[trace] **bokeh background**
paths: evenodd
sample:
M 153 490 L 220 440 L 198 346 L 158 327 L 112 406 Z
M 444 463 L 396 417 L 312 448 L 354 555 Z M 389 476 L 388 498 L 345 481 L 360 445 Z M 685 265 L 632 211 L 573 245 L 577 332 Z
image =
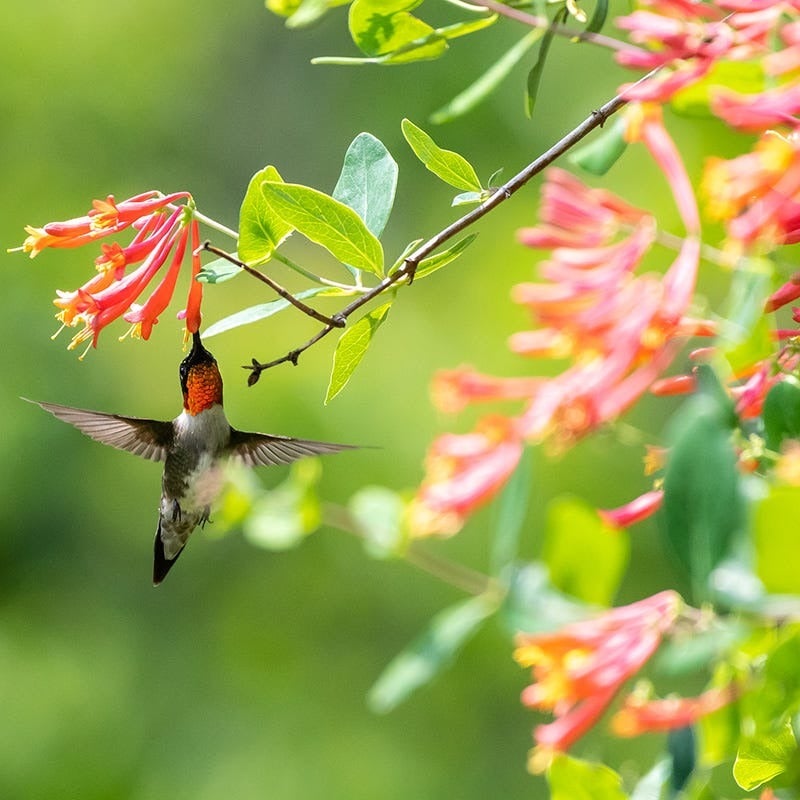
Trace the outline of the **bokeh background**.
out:
M 0 798 L 155 799 L 545 797 L 545 784 L 524 771 L 534 717 L 517 700 L 528 676 L 512 662 L 510 632 L 497 623 L 483 629 L 452 668 L 393 713 L 376 717 L 366 706 L 365 695 L 385 664 L 423 628 L 430 616 L 463 595 L 404 563 L 372 560 L 352 536 L 324 528 L 294 550 L 278 553 L 256 548 L 237 533 L 197 532 L 180 564 L 157 591 L 149 584 L 160 467 L 98 445 L 18 399 L 22 396 L 135 415 L 169 419 L 179 411 L 180 324 L 167 312 L 148 343 L 115 340 L 125 329 L 108 330 L 83 363 L 67 350 L 68 332 L 52 342 L 54 289 L 73 289 L 89 278 L 94 251 L 46 252 L 32 262 L 20 254 L 3 255 L 0 494 Z M 426 119 L 525 32 L 509 23 L 461 41 L 441 61 L 394 68 L 311 66 L 311 56 L 356 53 L 346 34 L 346 10 L 338 9 L 311 30 L 290 32 L 258 2 L 31 0 L 6 7 L 0 63 L 0 239 L 5 249 L 22 243 L 24 226 L 79 215 L 94 197 L 189 189 L 204 212 L 233 227 L 249 176 L 271 162 L 286 179 L 332 190 L 348 143 L 363 129 L 381 138 L 400 164 L 399 196 L 384 239 L 388 253 L 398 254 L 409 239 L 430 236 L 454 218 L 449 191 L 418 164 L 399 133 L 404 115 L 431 131 L 440 144 L 467 154 L 484 180 L 500 166 L 506 179 L 612 95 L 625 76 L 603 51 L 556 41 L 533 121 L 523 117 L 523 66 L 481 110 L 435 131 Z M 514 230 L 535 221 L 538 181 L 480 223 L 478 240 L 458 263 L 404 292 L 345 393 L 323 407 L 334 337 L 305 354 L 298 367 L 271 370 L 250 390 L 240 364 L 277 357 L 314 331 L 313 324 L 291 312 L 208 341 L 222 368 L 229 417 L 239 427 L 378 446 L 325 461 L 322 494 L 341 503 L 367 483 L 402 489 L 418 484 L 426 446 L 438 431 L 467 431 L 475 416 L 444 420 L 429 407 L 428 384 L 436 369 L 467 363 L 496 374 L 529 374 L 539 367 L 509 354 L 504 341 L 528 322 L 508 298 L 513 283 L 531 279 L 538 255 L 515 243 Z M 546 502 L 568 491 L 598 505 L 614 506 L 645 489 L 639 449 L 622 447 L 613 435 L 603 435 L 552 461 L 535 453 L 535 488 L 523 545 L 526 556 L 537 554 Z M 633 536 L 631 565 L 618 600 L 628 601 L 680 581 L 649 524 Z M 613 172 L 610 184 L 630 199 L 657 211 L 680 232 L 665 186 L 642 152 L 633 152 Z M 480 513 L 456 539 L 429 546 L 431 550 L 485 570 L 490 509 Z M 270 296 L 244 278 L 206 291 L 206 323 Z M 721 134 L 713 122 L 697 121 L 682 138 L 691 173 L 697 176 L 704 145 Z M 672 405 L 646 400 L 628 421 L 656 433 Z M 610 742 L 600 732 L 587 750 L 623 767 L 637 748 Z M 453 11 L 426 4 L 421 15 L 429 21 L 453 21 Z M 293 252 L 313 269 L 321 251 L 301 248 Z M 261 471 L 265 485 L 277 485 L 285 471 Z M 298 288 L 293 275 L 275 274 Z

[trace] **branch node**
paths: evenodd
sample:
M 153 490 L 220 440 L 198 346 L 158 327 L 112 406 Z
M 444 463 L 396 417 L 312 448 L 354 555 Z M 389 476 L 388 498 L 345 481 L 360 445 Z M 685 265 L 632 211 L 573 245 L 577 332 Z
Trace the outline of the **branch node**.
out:
M 337 328 L 344 328 L 347 323 L 346 317 L 341 313 L 337 313 L 332 315 L 330 319 L 330 323 Z

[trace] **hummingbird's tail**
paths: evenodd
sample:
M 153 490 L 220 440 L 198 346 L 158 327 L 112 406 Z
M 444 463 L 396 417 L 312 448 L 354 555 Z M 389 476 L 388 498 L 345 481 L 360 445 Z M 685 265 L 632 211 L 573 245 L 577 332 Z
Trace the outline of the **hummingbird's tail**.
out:
M 158 586 L 164 579 L 182 552 L 183 546 L 173 558 L 166 559 L 162 537 L 161 520 L 159 517 L 158 529 L 155 536 L 154 547 L 153 582 L 153 586 Z

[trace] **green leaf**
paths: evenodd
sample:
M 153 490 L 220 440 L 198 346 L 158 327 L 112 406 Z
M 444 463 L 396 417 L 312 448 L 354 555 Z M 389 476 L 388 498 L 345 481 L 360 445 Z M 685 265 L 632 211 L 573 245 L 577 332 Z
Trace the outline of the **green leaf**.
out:
M 292 465 L 289 478 L 273 490 L 266 492 L 255 501 L 250 514 L 243 524 L 243 534 L 248 541 L 257 546 L 272 550 L 284 550 L 295 546 L 318 528 L 321 522 L 321 508 L 315 489 L 321 475 L 321 467 L 318 459 L 305 459 Z
M 451 121 L 467 113 L 488 97 L 510 73 L 532 46 L 541 39 L 545 31 L 542 27 L 531 31 L 511 48 L 505 52 L 501 58 L 490 67 L 474 82 L 445 105 L 434 112 L 428 119 L 434 124 L 440 124 Z
M 800 486 L 772 486 L 768 495 L 756 503 L 753 515 L 753 538 L 755 549 L 755 562 L 756 572 L 767 591 L 778 594 L 800 594 L 800 537 L 793 525 L 788 525 L 787 521 L 796 518 L 800 503 Z
M 455 207 L 463 205 L 479 204 L 488 196 L 485 189 L 480 192 L 471 191 L 460 193 L 454 197 L 451 203 L 451 207 Z
M 669 730 L 667 734 L 667 747 L 672 763 L 672 774 L 671 787 L 676 794 L 682 789 L 694 771 L 696 764 L 696 750 L 694 729 L 692 725 Z
M 203 331 L 203 338 L 206 339 L 235 328 L 267 318 L 292 305 L 286 300 L 281 298 L 270 302 L 261 304 L 246 308 L 216 322 Z M 297 299 L 303 299 L 330 292 L 329 287 L 315 287 L 299 292 L 294 295 Z
M 767 259 L 748 258 L 737 266 L 733 273 L 720 334 L 723 354 L 733 372 L 738 373 L 772 355 L 774 348 L 771 315 L 763 314 L 764 302 L 771 291 L 772 265 Z
M 585 30 L 588 32 L 599 32 L 605 23 L 608 12 L 608 0 L 596 0 L 593 14 Z
M 800 710 L 800 672 L 798 666 L 800 655 L 800 632 L 796 627 L 786 633 L 768 656 L 763 668 L 763 681 L 751 701 L 749 707 L 756 725 L 756 735 L 774 731 L 777 726 L 793 716 Z
M 389 663 L 370 691 L 368 701 L 370 708 L 377 713 L 387 713 L 405 700 L 411 693 L 428 683 L 449 664 L 486 619 L 496 612 L 497 599 L 484 594 L 458 603 L 437 614 L 432 620 L 427 630 Z
M 532 117 L 544 68 L 551 44 L 555 34 L 555 25 L 564 21 L 567 15 L 566 9 L 561 13 L 557 13 L 554 18 L 552 23 L 544 33 L 539 48 L 537 60 L 528 75 L 527 82 L 526 105 L 526 111 L 528 118 Z
M 225 282 L 241 274 L 244 271 L 240 267 L 224 258 L 219 258 L 204 265 L 198 274 L 196 280 L 201 283 L 216 284 Z
M 663 516 L 665 537 L 693 581 L 693 585 L 701 598 L 705 596 L 707 580 L 716 564 L 725 556 L 734 535 L 743 525 L 744 513 L 735 454 L 732 446 L 729 410 L 719 399 L 705 391 L 684 404 L 673 428 L 672 447 L 665 474 Z
M 369 133 L 363 132 L 357 135 L 346 152 L 341 173 L 333 192 L 333 198 L 353 209 L 362 219 L 371 233 L 376 237 L 380 237 L 388 220 L 394 201 L 398 176 L 398 166 L 381 141 Z
M 766 446 L 773 451 L 779 451 L 784 440 L 800 438 L 800 385 L 794 377 L 788 377 L 770 389 L 764 402 L 763 415 Z
M 596 510 L 577 498 L 569 496 L 561 496 L 552 501 L 548 506 L 543 558 L 550 571 L 550 577 L 555 587 L 588 603 L 603 605 L 610 605 L 622 578 L 629 558 L 630 546 L 627 531 L 613 529 L 602 522 Z
M 325 404 L 331 401 L 348 383 L 354 371 L 363 358 L 376 332 L 387 316 L 391 306 L 391 301 L 372 310 L 346 329 L 339 339 L 334 355 L 332 371 L 325 399 Z
M 533 459 L 531 449 L 526 448 L 515 470 L 503 490 L 496 504 L 496 514 L 492 527 L 494 531 L 491 546 L 491 571 L 494 576 L 506 573 L 517 557 L 520 536 L 527 512 L 533 477 Z
M 496 13 L 489 16 L 473 20 L 464 21 L 436 29 L 436 33 L 442 36 L 448 41 L 478 32 L 491 26 L 496 23 L 499 17 Z
M 408 12 L 420 4 L 421 0 L 354 0 L 350 7 L 349 16 L 349 28 L 353 40 L 360 50 L 369 56 L 378 56 L 396 53 L 403 48 L 408 48 L 406 52 L 397 55 L 394 63 L 436 58 L 444 53 L 448 46 L 446 40 L 429 25 Z M 411 47 L 417 40 L 421 40 L 420 46 Z
M 403 119 L 401 125 L 403 134 L 411 148 L 423 164 L 438 177 L 445 182 L 459 189 L 465 190 L 480 191 L 482 187 L 475 171 L 471 164 L 462 156 L 452 151 L 439 148 L 430 136 L 407 119 Z
M 667 759 L 662 759 L 653 766 L 649 771 L 637 784 L 630 796 L 630 800 L 660 800 L 671 776 L 672 772 L 671 762 Z
M 471 233 L 460 240 L 450 247 L 445 250 L 421 260 L 416 271 L 414 281 L 428 276 L 450 263 L 460 256 L 464 251 L 477 237 L 477 233 Z
M 271 209 L 304 236 L 327 249 L 335 257 L 343 263 L 381 276 L 383 269 L 383 250 L 379 241 L 369 230 L 359 215 L 348 206 L 317 190 L 302 185 L 268 182 L 262 183 L 262 191 Z
M 390 558 L 400 554 L 406 542 L 404 525 L 405 505 L 402 498 L 395 492 L 387 488 L 374 486 L 367 486 L 358 490 L 351 498 L 348 504 L 348 509 L 363 535 L 366 551 L 374 558 Z
M 521 631 L 535 633 L 552 631 L 570 623 L 584 619 L 591 613 L 593 609 L 566 596 L 554 588 L 550 581 L 546 567 L 540 562 L 517 564 L 511 574 L 503 607 L 503 618 L 508 630 L 514 633 Z
M 600 176 L 605 175 L 609 170 L 623 154 L 627 146 L 625 139 L 626 121 L 621 117 L 616 117 L 611 124 L 598 133 L 590 143 L 573 151 L 568 157 L 569 161 L 590 174 Z
M 293 227 L 274 211 L 266 201 L 261 188 L 265 181 L 281 183 L 282 179 L 275 167 L 269 165 L 255 174 L 250 181 L 240 210 L 239 223 L 239 236 L 237 252 L 240 260 L 249 264 L 263 261 L 269 258 L 273 252 L 292 231 Z
M 733 768 L 733 776 L 739 786 L 746 791 L 751 791 L 785 772 L 797 750 L 797 745 L 791 725 L 788 721 L 777 732 L 768 734 L 761 734 L 742 740 Z
M 755 94 L 763 92 L 766 87 L 763 65 L 757 61 L 717 61 L 711 69 L 704 77 L 675 93 L 671 100 L 671 106 L 676 113 L 692 117 L 711 117 L 710 104 L 714 90 L 720 87 L 730 89 L 742 94 Z
M 554 757 L 547 771 L 547 778 L 551 794 L 551 800 L 627 800 L 627 795 L 622 788 L 622 780 L 619 774 L 605 765 L 580 760 L 559 752 Z

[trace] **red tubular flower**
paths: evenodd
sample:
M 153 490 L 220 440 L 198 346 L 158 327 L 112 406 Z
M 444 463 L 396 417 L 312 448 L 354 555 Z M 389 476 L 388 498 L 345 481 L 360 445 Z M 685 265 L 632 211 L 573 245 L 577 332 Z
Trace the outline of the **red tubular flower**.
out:
M 537 726 L 533 734 L 538 746 L 548 751 L 565 751 L 597 722 L 621 686 L 644 666 L 657 649 L 664 634 L 670 629 L 680 612 L 682 601 L 676 593 L 667 591 L 630 605 L 611 610 L 593 619 L 572 624 L 555 633 L 518 636 L 514 658 L 522 667 L 532 667 L 534 682 L 522 692 L 522 702 L 532 708 L 552 711 L 556 718 L 552 723 Z
M 473 433 L 463 435 L 445 434 L 434 441 L 429 450 L 426 461 L 426 476 L 411 506 L 410 519 L 412 534 L 416 536 L 440 535 L 447 536 L 455 533 L 462 527 L 467 516 L 494 496 L 515 469 L 522 452 L 522 444 L 514 426 L 507 418 L 496 416 L 483 419 Z
M 26 228 L 29 234 L 21 249 L 33 257 L 46 248 L 74 247 L 107 237 L 131 227 L 136 231 L 127 247 L 115 241 L 101 243 L 102 253 L 95 261 L 99 273 L 73 292 L 58 291 L 54 304 L 61 310 L 56 314 L 63 327 L 84 326 L 69 343 L 70 350 L 86 340 L 95 347 L 100 333 L 108 324 L 121 317 L 133 324 L 132 333 L 145 339 L 149 338 L 152 328 L 172 297 L 184 257 L 191 223 L 194 251 L 199 245 L 198 225 L 193 217 L 191 196 L 185 191 L 162 196 L 161 192 L 149 191 L 117 203 L 113 196 L 93 201 L 93 207 L 86 215 L 65 221 L 49 223 L 42 228 Z M 202 286 L 194 280 L 200 269 L 200 255 L 194 252 L 192 259 L 192 280 L 185 314 L 189 332 L 199 330 Z M 167 262 L 174 247 L 174 254 L 170 265 L 157 287 L 142 305 L 137 300 Z M 187 201 L 186 205 L 174 205 L 181 200 Z M 125 270 L 138 264 L 131 272 Z
M 668 396 L 689 394 L 695 392 L 697 387 L 697 381 L 694 375 L 675 375 L 655 381 L 650 387 L 650 391 L 653 395 L 660 396 Z
M 598 510 L 598 514 L 605 523 L 615 528 L 626 528 L 653 515 L 661 506 L 663 502 L 663 490 L 653 490 L 643 494 L 626 504 L 618 508 L 606 510 Z
M 466 366 L 451 370 L 442 370 L 435 375 L 431 388 L 432 401 L 436 408 L 446 413 L 457 413 L 472 403 L 477 403 L 524 399 L 532 395 L 545 379 L 524 377 L 516 378 L 501 378 L 482 374 Z
M 634 694 L 626 697 L 622 708 L 614 714 L 610 722 L 611 729 L 614 734 L 621 737 L 630 738 L 649 732 L 662 731 L 684 727 L 692 724 L 702 717 L 712 713 L 728 705 L 737 698 L 737 690 L 733 684 L 726 687 L 708 690 L 699 696 L 690 698 L 678 697 L 664 699 L 650 700 L 639 698 Z

